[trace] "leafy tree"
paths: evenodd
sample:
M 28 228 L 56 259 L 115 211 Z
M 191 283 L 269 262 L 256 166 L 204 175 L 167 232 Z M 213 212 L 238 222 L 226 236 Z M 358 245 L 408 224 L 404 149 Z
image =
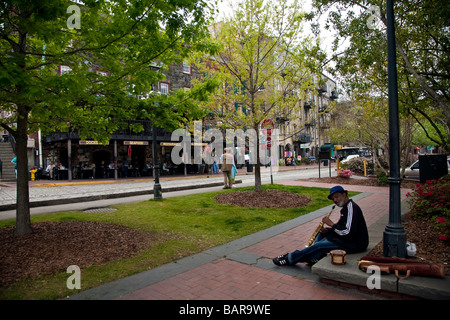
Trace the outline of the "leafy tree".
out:
M 167 96 L 150 95 L 152 86 L 163 80 L 163 74 L 152 66 L 158 65 L 165 68 L 172 63 L 181 61 L 194 51 L 212 49 L 206 40 L 209 8 L 203 0 L 180 0 L 164 1 L 142 0 L 115 1 L 103 0 L 84 0 L 84 5 L 62 0 L 8 0 L 0 2 L 0 86 L 0 107 L 11 115 L 8 119 L 0 119 L 0 125 L 15 138 L 18 170 L 16 235 L 31 233 L 27 167 L 27 133 L 41 130 L 45 134 L 55 130 L 67 131 L 69 125 L 84 139 L 88 137 L 105 142 L 113 132 L 124 125 L 122 119 L 151 119 L 158 126 L 172 128 L 181 122 L 200 117 L 204 114 L 192 101 L 205 98 L 204 92 L 211 89 L 211 83 L 206 83 L 186 93 L 181 92 Z M 140 100 L 138 96 L 149 94 L 148 99 Z M 138 126 L 134 130 L 143 129 Z
M 307 89 L 313 88 L 314 84 L 312 75 L 317 68 L 318 60 L 315 56 L 321 55 L 317 45 L 312 44 L 310 40 L 300 38 L 302 31 L 302 23 L 305 18 L 298 1 L 287 2 L 279 1 L 244 0 L 236 4 L 230 17 L 213 25 L 212 33 L 219 48 L 218 53 L 208 59 L 201 57 L 204 70 L 215 77 L 222 84 L 206 107 L 222 125 L 223 129 L 253 129 L 256 133 L 256 154 L 252 154 L 252 162 L 256 159 L 255 172 L 255 191 L 261 191 L 260 158 L 260 125 L 266 119 L 272 119 L 275 123 L 277 117 L 293 120 L 299 115 L 299 101 L 305 96 Z
M 389 132 L 388 101 L 384 98 L 379 98 L 363 96 L 353 97 L 352 103 L 342 103 L 335 107 L 334 113 L 337 117 L 339 122 L 335 124 L 334 128 L 330 130 L 330 135 L 333 141 L 338 141 L 345 144 L 360 145 L 366 146 L 371 151 L 377 169 L 381 170 L 388 174 L 388 171 L 383 164 L 386 160 L 389 164 Z M 417 128 L 414 124 L 414 119 L 407 115 L 401 115 L 399 120 L 400 132 L 400 143 L 401 167 L 403 171 L 411 162 L 410 155 L 412 151 L 412 140 L 415 136 Z M 379 149 L 383 150 L 387 159 L 380 159 L 378 152 Z
M 450 153 L 449 66 L 449 48 L 450 2 L 443 0 L 427 0 L 419 1 L 394 1 L 399 92 L 399 107 L 401 112 L 414 117 L 431 141 Z M 385 10 L 385 1 L 377 0 L 314 0 L 315 14 L 323 14 L 327 11 L 326 27 L 335 29 L 337 34 L 334 44 L 334 52 L 333 59 L 335 63 L 334 71 L 341 74 L 350 90 L 360 90 L 387 97 L 387 52 L 385 34 L 386 25 Z

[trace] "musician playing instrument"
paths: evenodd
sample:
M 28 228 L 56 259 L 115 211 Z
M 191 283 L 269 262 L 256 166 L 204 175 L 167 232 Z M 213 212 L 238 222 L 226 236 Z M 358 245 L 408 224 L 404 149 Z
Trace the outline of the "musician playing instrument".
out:
M 299 262 L 303 262 L 312 265 L 324 257 L 332 250 L 340 249 L 344 250 L 348 253 L 355 253 L 364 251 L 368 247 L 369 239 L 366 223 L 361 208 L 352 200 L 348 198 L 347 190 L 340 186 L 334 186 L 330 191 L 328 198 L 341 208 L 339 221 L 335 223 L 330 219 L 328 214 L 322 220 L 323 224 L 327 226 L 322 228 L 315 238 L 312 245 L 307 245 L 305 249 L 299 250 L 284 254 L 272 259 L 277 266 L 293 265 Z

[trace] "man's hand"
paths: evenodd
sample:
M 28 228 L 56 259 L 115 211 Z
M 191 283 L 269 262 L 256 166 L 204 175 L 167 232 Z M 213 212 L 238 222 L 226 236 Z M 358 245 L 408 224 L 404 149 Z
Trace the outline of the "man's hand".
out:
M 325 216 L 322 220 L 323 223 L 331 227 L 332 225 L 333 227 L 334 223 L 330 218 Z
M 320 233 L 323 233 L 324 234 L 329 232 L 330 228 L 327 228 L 322 226 L 321 230 L 320 228 Z

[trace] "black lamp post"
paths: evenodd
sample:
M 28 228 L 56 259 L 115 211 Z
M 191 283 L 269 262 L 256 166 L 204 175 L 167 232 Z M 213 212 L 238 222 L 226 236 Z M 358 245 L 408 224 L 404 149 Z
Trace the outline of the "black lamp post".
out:
M 161 186 L 159 182 L 159 169 L 157 151 L 157 128 L 154 124 L 152 127 L 152 139 L 153 159 L 153 164 L 155 181 L 154 186 L 154 199 L 160 200 L 162 197 Z
M 68 155 L 68 181 L 71 182 L 72 180 L 72 163 L 71 158 L 72 154 L 71 145 L 71 127 L 70 122 L 67 122 L 68 130 L 68 149 L 67 147 Z
M 386 0 L 387 20 L 387 36 L 388 70 L 389 113 L 389 135 L 390 157 L 390 175 L 388 179 L 390 185 L 389 206 L 389 222 L 385 229 L 383 236 L 383 255 L 386 257 L 406 257 L 406 235 L 401 220 L 400 189 L 401 180 L 400 176 L 399 137 L 398 97 L 396 58 L 393 0 Z

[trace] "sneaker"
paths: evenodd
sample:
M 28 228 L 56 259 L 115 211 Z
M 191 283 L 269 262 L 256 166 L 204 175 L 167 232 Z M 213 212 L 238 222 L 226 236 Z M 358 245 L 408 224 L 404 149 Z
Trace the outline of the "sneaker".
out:
M 277 257 L 272 259 L 272 260 L 275 265 L 282 266 L 289 265 L 288 256 L 288 254 L 284 254 L 286 255 L 281 255 Z

